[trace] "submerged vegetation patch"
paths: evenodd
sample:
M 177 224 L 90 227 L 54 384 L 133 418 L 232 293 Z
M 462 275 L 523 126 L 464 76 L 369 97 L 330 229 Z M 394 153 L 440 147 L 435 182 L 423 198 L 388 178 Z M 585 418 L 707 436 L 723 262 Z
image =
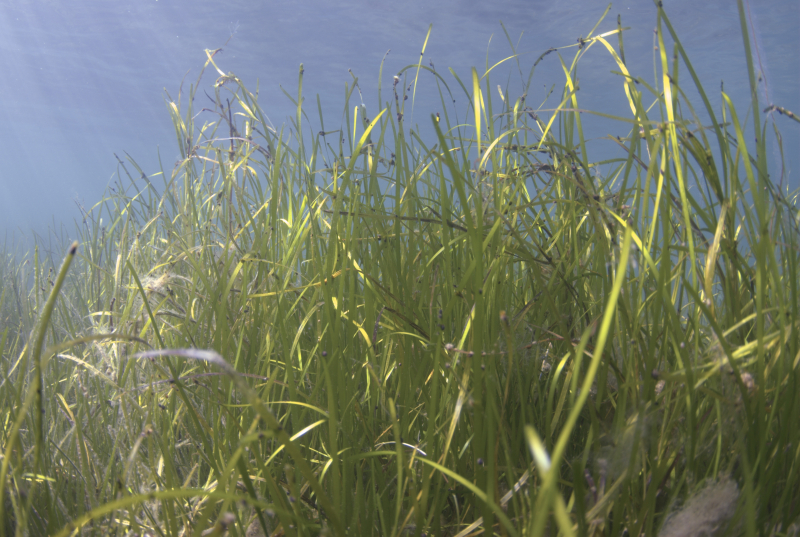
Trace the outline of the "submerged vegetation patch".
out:
M 198 83 L 167 102 L 181 156 L 175 167 L 148 176 L 132 160 L 120 161 L 118 181 L 88 214 L 60 269 L 35 250 L 22 264 L 6 250 L 0 264 L 0 406 L 3 418 L 0 469 L 0 534 L 11 535 L 575 535 L 785 535 L 796 531 L 800 502 L 800 242 L 797 194 L 770 180 L 765 131 L 747 33 L 743 34 L 752 99 L 743 115 L 723 92 L 721 108 L 714 110 L 661 6 L 657 7 L 657 78 L 649 83 L 625 66 L 622 27 L 543 54 L 564 67 L 564 89 L 536 108 L 526 100 L 536 64 L 518 94 L 508 85 L 495 91 L 488 72 L 447 79 L 420 60 L 397 73 L 385 108 L 374 113 L 350 104 L 358 80 L 349 86 L 341 126 L 312 129 L 300 71 L 296 118 L 276 131 L 253 94 L 208 51 L 205 69 L 220 75 L 209 89 Z M 580 108 L 577 67 L 589 52 L 611 56 L 631 115 L 618 118 Z M 409 123 L 407 93 L 427 85 L 442 96 L 442 109 L 430 119 L 430 139 Z M 600 117 L 617 152 L 590 161 L 584 129 L 588 117 Z M 466 119 L 455 114 L 454 95 L 467 97 Z M 203 90 L 214 105 L 197 110 Z M 701 102 L 686 101 L 688 86 Z M 522 66 L 516 51 L 507 61 Z

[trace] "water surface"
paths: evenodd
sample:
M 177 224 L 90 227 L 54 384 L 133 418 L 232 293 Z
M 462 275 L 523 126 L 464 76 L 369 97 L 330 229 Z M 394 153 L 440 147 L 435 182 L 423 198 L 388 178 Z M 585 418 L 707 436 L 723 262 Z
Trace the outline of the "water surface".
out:
M 508 1 L 499 6 L 468 0 L 385 2 L 311 0 L 291 2 L 141 0 L 136 2 L 0 1 L 0 46 L 4 66 L 0 82 L 0 231 L 28 235 L 65 224 L 71 234 L 82 207 L 90 209 L 117 173 L 116 156 L 132 155 L 149 175 L 159 171 L 159 155 L 166 171 L 179 158 L 173 128 L 165 107 L 165 89 L 175 98 L 185 74 L 187 84 L 195 81 L 205 59 L 204 49 L 224 48 L 217 58 L 222 69 L 236 73 L 253 92 L 258 85 L 261 105 L 277 126 L 296 113 L 280 87 L 295 95 L 300 62 L 305 65 L 304 88 L 312 118 L 316 120 L 314 96 L 320 94 L 327 130 L 340 127 L 345 85 L 353 81 L 348 69 L 356 75 L 371 115 L 381 107 L 377 93 L 379 64 L 386 55 L 383 99 L 388 99 L 392 74 L 417 60 L 430 23 L 434 26 L 425 56 L 449 82 L 448 66 L 468 80 L 470 66 L 485 68 L 512 53 L 500 21 L 516 44 L 525 76 L 536 57 L 549 48 L 572 44 L 594 26 L 607 5 L 596 1 Z M 718 110 L 721 80 L 744 116 L 749 104 L 746 70 L 736 1 L 664 0 L 665 8 Z M 800 33 L 800 4 L 795 0 L 751 1 L 749 7 L 768 84 L 760 99 L 800 113 Z M 631 0 L 615 2 L 599 31 L 615 29 L 617 13 L 630 29 L 625 35 L 626 60 L 632 72 L 653 80 L 653 30 L 657 11 L 650 1 Z M 596 46 L 581 66 L 580 106 L 623 115 L 627 108 L 614 63 L 604 50 Z M 784 178 L 792 190 L 798 188 L 799 124 L 777 117 L 788 156 L 788 175 Z M 563 75 L 556 56 L 551 54 L 536 70 L 534 88 L 540 94 L 527 97 L 530 104 L 541 102 L 551 85 L 563 86 Z M 435 92 L 422 91 L 415 102 L 413 121 L 421 123 L 442 107 Z M 505 87 L 512 98 L 518 98 L 522 83 L 516 69 L 498 70 L 492 81 Z M 600 125 L 592 135 L 607 134 Z M 563 52 L 570 61 L 574 48 Z

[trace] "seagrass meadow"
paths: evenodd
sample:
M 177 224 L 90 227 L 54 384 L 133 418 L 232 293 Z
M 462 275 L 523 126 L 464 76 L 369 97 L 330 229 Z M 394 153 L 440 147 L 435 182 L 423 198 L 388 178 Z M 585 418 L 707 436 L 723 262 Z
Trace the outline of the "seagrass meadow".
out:
M 507 63 L 519 71 L 523 92 L 490 82 L 492 68 L 445 76 L 418 58 L 382 88 L 384 109 L 367 111 L 352 79 L 339 125 L 324 124 L 321 107 L 307 106 L 300 66 L 295 118 L 277 130 L 265 116 L 263 103 L 208 50 L 204 71 L 218 75 L 214 84 L 188 83 L 167 103 L 181 157 L 175 165 L 148 176 L 131 158 L 120 160 L 117 180 L 79 224 L 73 244 L 34 243 L 24 252 L 7 243 L 0 262 L 0 403 L 2 423 L 0 529 L 3 535 L 239 535 L 516 535 L 798 535 L 800 493 L 800 211 L 780 163 L 768 164 L 768 139 L 781 148 L 779 128 L 798 129 L 797 115 L 773 103 L 760 103 L 742 0 L 742 83 L 750 85 L 752 101 L 734 104 L 722 90 L 719 106 L 713 106 L 663 9 L 657 8 L 655 76 L 649 81 L 626 67 L 622 27 L 547 52 L 527 67 L 512 45 Z M 578 68 L 589 52 L 613 58 L 628 116 L 581 109 Z M 565 81 L 543 104 L 525 100 L 537 65 L 545 56 L 562 64 Z M 424 86 L 441 95 L 442 109 L 418 126 L 408 120 L 415 93 Z M 588 121 L 604 128 L 607 158 L 589 160 Z M 65 250 L 62 264 L 46 253 Z

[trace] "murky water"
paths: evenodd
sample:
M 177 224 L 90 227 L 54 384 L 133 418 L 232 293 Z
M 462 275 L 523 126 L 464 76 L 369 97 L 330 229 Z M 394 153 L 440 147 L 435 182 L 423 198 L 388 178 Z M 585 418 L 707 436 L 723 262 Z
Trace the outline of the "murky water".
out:
M 0 2 L 0 49 L 4 55 L 0 87 L 0 230 L 43 230 L 52 225 L 81 217 L 76 202 L 89 209 L 100 197 L 116 170 L 115 155 L 131 154 L 149 175 L 159 170 L 159 153 L 165 170 L 170 170 L 177 157 L 174 131 L 164 105 L 164 88 L 175 98 L 183 76 L 188 72 L 185 84 L 194 82 L 205 59 L 203 49 L 225 47 L 218 59 L 221 69 L 235 72 L 254 91 L 258 80 L 261 104 L 276 125 L 295 113 L 280 87 L 295 95 L 299 63 L 305 66 L 304 91 L 312 120 L 318 120 L 313 96 L 320 94 L 327 129 L 340 126 L 345 84 L 353 81 L 348 69 L 358 76 L 365 103 L 372 114 L 382 105 L 377 99 L 378 67 L 389 49 L 383 74 L 384 100 L 389 97 L 392 74 L 417 60 L 430 23 L 434 28 L 424 56 L 443 74 L 449 66 L 466 79 L 471 66 L 484 67 L 512 54 L 500 20 L 517 48 L 525 77 L 535 58 L 549 47 L 572 44 L 594 26 L 607 5 L 587 0 L 539 2 L 517 0 L 494 4 L 473 1 L 339 2 L 166 1 L 112 2 L 94 0 L 71 3 L 51 1 Z M 750 101 L 736 1 L 664 0 L 666 10 L 717 108 L 721 80 L 744 116 Z M 757 31 L 761 66 L 768 78 L 762 97 L 763 106 L 771 102 L 800 113 L 800 5 L 796 0 L 750 1 L 749 9 Z M 650 1 L 630 0 L 614 3 L 599 31 L 615 28 L 617 13 L 622 15 L 627 63 L 633 72 L 653 80 L 653 31 L 657 11 Z M 607 53 L 596 47 L 582 64 L 580 102 L 584 108 L 622 114 L 626 109 L 619 77 L 609 72 L 616 68 Z M 784 137 L 789 168 L 785 179 L 793 190 L 798 187 L 800 132 L 797 123 L 776 117 Z M 542 95 L 527 98 L 530 104 L 544 98 L 547 88 L 564 84 L 557 56 L 551 55 L 537 68 L 534 80 Z M 422 123 L 441 107 L 437 93 L 422 91 L 415 102 L 414 121 Z M 517 98 L 521 84 L 517 69 L 499 69 L 492 80 Z M 563 52 L 570 60 L 574 49 Z

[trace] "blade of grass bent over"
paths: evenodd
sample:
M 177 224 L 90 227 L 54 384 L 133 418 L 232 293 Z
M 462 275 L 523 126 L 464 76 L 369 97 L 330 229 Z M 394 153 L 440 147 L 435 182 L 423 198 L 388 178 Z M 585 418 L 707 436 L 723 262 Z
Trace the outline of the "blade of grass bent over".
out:
M 45 336 L 56 301 L 63 285 L 68 271 L 77 251 L 78 245 L 77 241 L 72 243 L 65 258 L 41 315 L 32 350 L 34 362 L 34 383 L 29 390 L 22 407 L 17 414 L 8 437 L 2 463 L 0 467 L 0 522 L 5 520 L 4 506 L 5 502 L 3 497 L 6 486 L 6 480 L 11 453 L 15 446 L 18 438 L 19 432 L 28 411 L 35 400 L 36 413 L 35 420 L 35 437 L 33 475 L 38 474 L 41 458 L 42 445 L 44 441 L 43 434 L 43 377 L 41 352 Z M 29 507 L 29 503 L 34 496 L 29 492 L 25 507 L 26 512 Z M 4 534 L 5 526 L 0 524 L 0 535 Z

